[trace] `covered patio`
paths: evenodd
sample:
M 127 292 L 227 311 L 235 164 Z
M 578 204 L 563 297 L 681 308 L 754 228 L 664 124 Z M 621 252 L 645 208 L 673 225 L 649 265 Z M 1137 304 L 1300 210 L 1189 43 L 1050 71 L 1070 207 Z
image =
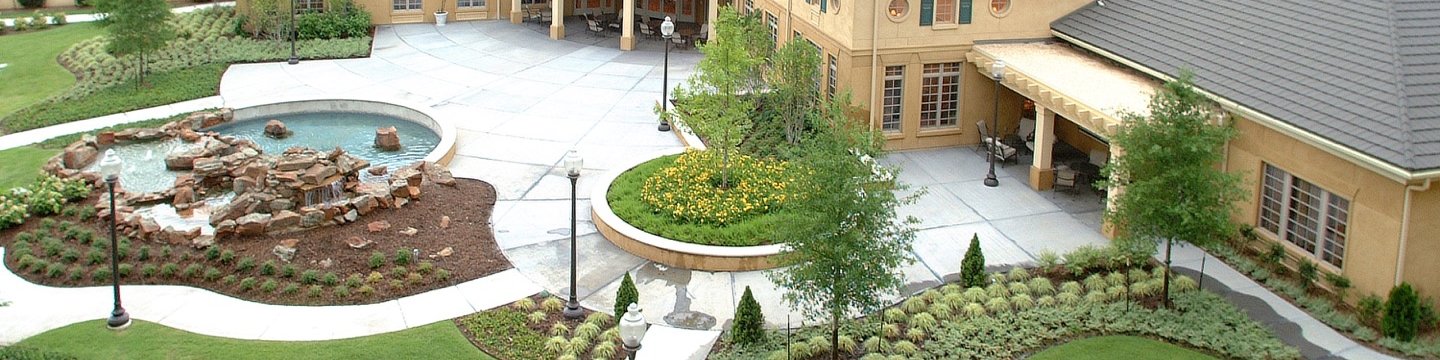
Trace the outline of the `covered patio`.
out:
M 1124 114 L 1148 114 L 1146 106 L 1158 85 L 1152 80 L 1099 58 L 1072 48 L 1068 44 L 1051 42 L 978 44 L 966 57 L 983 74 L 991 74 L 992 65 L 998 61 L 1004 63 L 1002 84 L 1005 89 L 1024 98 L 1021 118 L 1008 128 L 1002 124 L 999 128 L 1001 139 L 1012 139 L 1003 146 L 1016 149 L 1016 162 L 1029 163 L 1028 175 L 1022 176 L 1033 190 L 1047 190 L 1060 185 L 1103 192 L 1110 189 L 1094 189 L 1091 185 L 1099 179 L 1099 169 L 1122 150 L 1110 147 L 1109 138 L 1121 123 Z
M 719 5 L 718 0 L 553 0 L 546 1 L 529 0 L 511 0 L 509 17 L 512 23 L 532 22 L 549 28 L 550 38 L 556 40 L 564 39 L 569 35 L 588 34 L 595 37 L 612 36 L 621 50 L 635 50 L 644 39 L 667 41 L 680 48 L 691 48 L 715 35 L 714 30 L 709 24 L 717 15 Z M 673 20 L 675 26 L 673 35 L 669 40 L 661 39 L 661 22 L 667 17 Z

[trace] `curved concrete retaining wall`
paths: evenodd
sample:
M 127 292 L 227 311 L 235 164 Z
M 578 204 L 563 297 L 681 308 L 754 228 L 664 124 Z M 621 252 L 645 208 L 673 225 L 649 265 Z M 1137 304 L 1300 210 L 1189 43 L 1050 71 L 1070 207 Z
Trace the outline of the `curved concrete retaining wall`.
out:
M 784 248 L 780 245 L 769 245 L 741 247 L 710 246 L 682 242 L 661 237 L 643 231 L 625 222 L 614 214 L 608 203 L 606 195 L 610 186 L 621 173 L 649 160 L 663 156 L 677 154 L 684 150 L 677 149 L 660 153 L 631 164 L 627 164 L 614 171 L 604 174 L 591 193 L 592 218 L 598 230 L 605 238 L 621 248 L 637 256 L 673 267 L 709 271 L 744 271 L 770 269 L 777 266 L 777 256 Z
M 375 114 L 398 118 L 422 125 L 438 134 L 440 138 L 435 149 L 424 158 L 425 161 L 448 165 L 455 155 L 456 147 L 456 131 L 452 122 L 443 120 L 423 106 L 397 104 L 385 101 L 354 99 L 312 99 L 253 105 L 233 110 L 237 122 L 248 121 L 262 121 L 267 118 L 284 115 L 324 112 L 342 112 Z

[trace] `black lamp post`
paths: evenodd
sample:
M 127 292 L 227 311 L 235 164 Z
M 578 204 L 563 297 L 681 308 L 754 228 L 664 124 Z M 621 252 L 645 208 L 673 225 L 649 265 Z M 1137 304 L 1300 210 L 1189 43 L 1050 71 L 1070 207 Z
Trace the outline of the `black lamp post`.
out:
M 668 121 L 668 56 L 675 26 L 671 18 L 667 16 L 659 27 L 662 35 L 662 40 L 664 43 L 664 56 L 662 82 L 662 108 L 661 123 L 658 128 L 659 131 L 670 131 L 671 127 Z
M 100 168 L 108 188 L 110 216 L 111 264 L 111 273 L 113 289 L 114 307 L 107 321 L 107 328 L 114 330 L 126 329 L 131 323 L 128 314 L 122 306 L 118 276 L 118 245 L 116 233 L 117 221 L 117 213 L 115 197 L 115 187 L 119 179 L 119 174 L 123 168 L 123 160 L 116 155 L 114 149 L 108 149 L 101 161 Z
M 577 300 L 576 265 L 577 242 L 576 231 L 576 193 L 577 183 L 582 167 L 583 160 L 577 151 L 572 149 L 566 155 L 563 161 L 571 184 L 571 228 L 570 278 L 569 297 L 563 312 L 564 317 L 568 319 L 579 319 L 584 314 Z
M 992 114 L 993 124 L 990 128 L 990 134 L 988 144 L 984 144 L 988 150 L 987 154 L 989 166 L 989 171 L 983 183 L 988 187 L 994 187 L 998 186 L 998 181 L 995 171 L 995 153 L 998 149 L 998 141 L 996 131 L 999 125 L 998 120 L 998 97 L 1000 90 L 1000 84 L 1003 79 L 1005 65 L 1002 60 L 995 60 L 991 66 L 991 73 L 992 77 L 995 81 L 994 100 L 994 105 Z
M 296 38 L 298 35 L 298 29 L 296 25 L 295 13 L 297 12 L 298 0 L 292 0 L 292 7 L 290 10 L 290 17 L 291 23 L 290 34 L 291 54 L 287 63 L 291 65 L 299 64 L 299 59 L 297 55 L 296 46 Z

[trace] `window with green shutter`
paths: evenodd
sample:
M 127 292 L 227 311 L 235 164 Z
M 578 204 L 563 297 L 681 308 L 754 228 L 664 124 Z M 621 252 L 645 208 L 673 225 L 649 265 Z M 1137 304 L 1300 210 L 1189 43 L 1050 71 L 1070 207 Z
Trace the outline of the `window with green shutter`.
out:
M 827 0 L 820 0 L 820 12 L 823 13 L 827 11 L 828 4 Z
M 921 26 L 929 26 L 933 24 L 933 18 L 935 7 L 935 0 L 921 0 L 920 12 L 919 17 Z
M 971 23 L 972 15 L 972 0 L 960 0 L 959 21 L 960 24 L 967 24 Z

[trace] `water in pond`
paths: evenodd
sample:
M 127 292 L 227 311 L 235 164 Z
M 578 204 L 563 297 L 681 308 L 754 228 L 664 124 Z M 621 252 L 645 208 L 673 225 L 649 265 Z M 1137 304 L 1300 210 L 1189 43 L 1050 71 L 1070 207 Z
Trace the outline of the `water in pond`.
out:
M 291 147 L 302 146 L 324 151 L 328 151 L 338 146 L 350 154 L 370 162 L 372 166 L 388 166 L 393 169 L 422 159 L 435 149 L 439 141 L 439 136 L 427 127 L 405 120 L 376 114 L 331 112 L 283 115 L 256 119 L 250 119 L 212 128 L 221 134 L 252 140 L 258 144 L 266 154 L 276 155 Z M 397 130 L 402 148 L 397 151 L 383 151 L 373 146 L 376 128 L 394 126 Z M 273 139 L 263 134 L 265 122 L 270 119 L 277 119 L 284 123 L 293 135 L 283 139 Z
M 184 172 L 167 170 L 164 162 L 166 155 L 173 151 L 183 151 L 196 145 L 188 144 L 178 139 L 171 139 L 112 146 L 118 156 L 125 161 L 120 177 L 120 187 L 131 193 L 142 193 L 162 191 L 172 187 L 177 176 Z M 90 171 L 98 171 L 100 161 L 99 158 L 84 170 Z

